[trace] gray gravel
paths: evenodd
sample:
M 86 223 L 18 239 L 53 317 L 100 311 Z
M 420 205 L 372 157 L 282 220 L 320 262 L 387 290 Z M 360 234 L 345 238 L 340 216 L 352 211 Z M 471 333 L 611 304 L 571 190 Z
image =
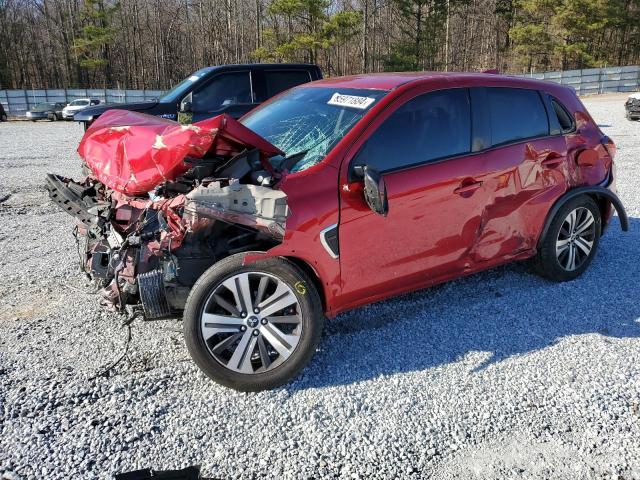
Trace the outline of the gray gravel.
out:
M 82 132 L 75 123 L 0 123 L 0 437 L 0 474 L 8 478 L 109 478 L 113 473 L 145 467 L 168 469 L 200 464 L 206 477 L 461 478 L 640 479 L 640 301 L 638 297 L 640 221 L 640 124 L 625 121 L 622 95 L 586 100 L 588 107 L 605 132 L 618 143 L 618 189 L 631 217 L 631 231 L 624 235 L 616 222 L 604 237 L 593 265 L 581 279 L 558 286 L 532 275 L 523 264 L 504 267 L 347 313 L 329 324 L 322 347 L 302 377 L 282 389 L 256 394 L 239 394 L 208 381 L 190 361 L 176 321 L 135 322 L 129 357 L 106 378 L 90 379 L 121 354 L 126 338 L 120 316 L 102 311 L 90 284 L 77 272 L 71 219 L 49 203 L 42 185 L 44 173 L 52 171 L 71 176 L 79 176 L 79 163 L 74 150 Z

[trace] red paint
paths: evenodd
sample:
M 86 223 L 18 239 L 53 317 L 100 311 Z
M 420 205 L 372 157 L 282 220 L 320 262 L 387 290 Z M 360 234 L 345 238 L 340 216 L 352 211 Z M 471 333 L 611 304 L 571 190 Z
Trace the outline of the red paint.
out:
M 226 114 L 186 126 L 154 116 L 125 110 L 109 110 L 98 118 L 87 130 L 78 148 L 78 152 L 92 170 L 97 179 L 108 187 L 118 192 L 133 196 L 146 194 L 163 181 L 173 180 L 191 168 L 184 162 L 186 158 L 201 158 L 207 153 L 224 156 L 233 156 L 248 148 L 256 148 L 261 151 L 263 164 L 267 170 L 272 171 L 267 158 L 282 152 L 262 138 Z
M 366 88 L 390 90 L 334 148 L 321 163 L 301 172 L 288 175 L 279 186 L 287 193 L 292 215 L 288 221 L 284 242 L 267 252 L 247 257 L 246 263 L 270 256 L 285 256 L 304 261 L 313 268 L 323 289 L 326 315 L 332 316 L 354 307 L 432 285 L 508 262 L 533 256 L 549 210 L 566 191 L 581 185 L 595 185 L 604 180 L 611 169 L 615 146 L 608 142 L 573 91 L 560 85 L 527 79 L 485 74 L 396 73 L 375 75 L 361 75 L 324 80 L 299 87 Z M 385 217 L 374 214 L 364 202 L 361 183 L 348 183 L 347 176 L 349 163 L 364 142 L 394 110 L 416 96 L 439 88 L 498 86 L 537 89 L 556 97 L 573 115 L 577 128 L 573 133 L 530 140 L 438 162 L 421 165 L 384 175 L 389 201 L 389 214 Z M 320 244 L 320 231 L 333 224 L 339 224 L 340 258 L 334 260 Z M 612 215 L 609 207 L 605 217 Z

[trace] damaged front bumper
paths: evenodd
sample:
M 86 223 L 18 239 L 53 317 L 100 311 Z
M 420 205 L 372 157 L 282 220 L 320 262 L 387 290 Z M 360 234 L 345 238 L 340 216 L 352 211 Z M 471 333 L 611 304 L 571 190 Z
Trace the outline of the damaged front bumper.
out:
M 191 287 L 203 272 L 221 258 L 243 251 L 271 248 L 283 240 L 288 212 L 286 195 L 275 187 L 278 177 L 266 160 L 268 156 L 278 154 L 279 150 L 232 119 L 224 118 L 206 125 L 196 124 L 186 129 L 180 125 L 128 111 L 125 115 L 112 115 L 117 122 L 115 127 L 106 113 L 86 132 L 79 150 L 93 173 L 80 182 L 52 174 L 47 175 L 46 186 L 51 199 L 64 211 L 75 217 L 77 224 L 75 230 L 82 268 L 90 278 L 101 284 L 104 305 L 121 311 L 128 305 L 141 306 L 146 318 L 160 318 L 174 315 L 183 308 Z M 125 117 L 133 125 L 121 125 Z M 179 143 L 179 136 L 187 143 Z

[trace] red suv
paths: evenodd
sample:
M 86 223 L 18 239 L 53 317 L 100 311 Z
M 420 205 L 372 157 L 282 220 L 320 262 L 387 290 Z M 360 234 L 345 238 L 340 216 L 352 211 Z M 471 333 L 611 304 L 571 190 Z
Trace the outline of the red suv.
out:
M 324 319 L 356 307 L 510 262 L 531 258 L 535 271 L 554 281 L 576 279 L 591 264 L 601 235 L 616 209 L 624 231 L 628 228 L 627 216 L 614 190 L 614 143 L 601 132 L 572 89 L 555 84 L 491 74 L 410 73 L 363 75 L 318 81 L 289 90 L 236 121 L 222 116 L 187 127 L 129 112 L 108 112 L 89 129 L 79 149 L 94 174 L 81 183 L 49 175 L 51 197 L 79 218 L 79 233 L 84 235 L 83 267 L 106 286 L 104 295 L 117 307 L 140 304 L 147 318 L 173 315 L 183 309 L 185 341 L 195 362 L 212 380 L 239 390 L 261 390 L 281 385 L 297 375 L 313 356 L 320 338 Z

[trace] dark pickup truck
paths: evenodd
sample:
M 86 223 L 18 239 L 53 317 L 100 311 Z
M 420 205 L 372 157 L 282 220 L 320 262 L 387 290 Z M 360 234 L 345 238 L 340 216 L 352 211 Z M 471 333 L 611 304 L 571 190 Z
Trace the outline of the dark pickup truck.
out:
M 206 67 L 195 72 L 166 93 L 159 100 L 132 104 L 110 104 L 87 108 L 75 114 L 74 120 L 85 123 L 85 128 L 105 111 L 112 109 L 121 109 L 140 112 L 174 120 L 179 120 L 184 123 L 196 122 L 225 113 L 235 118 L 239 118 L 269 98 L 285 90 L 304 83 L 322 79 L 322 73 L 318 66 L 310 64 L 246 64 L 244 65 L 229 65 Z

